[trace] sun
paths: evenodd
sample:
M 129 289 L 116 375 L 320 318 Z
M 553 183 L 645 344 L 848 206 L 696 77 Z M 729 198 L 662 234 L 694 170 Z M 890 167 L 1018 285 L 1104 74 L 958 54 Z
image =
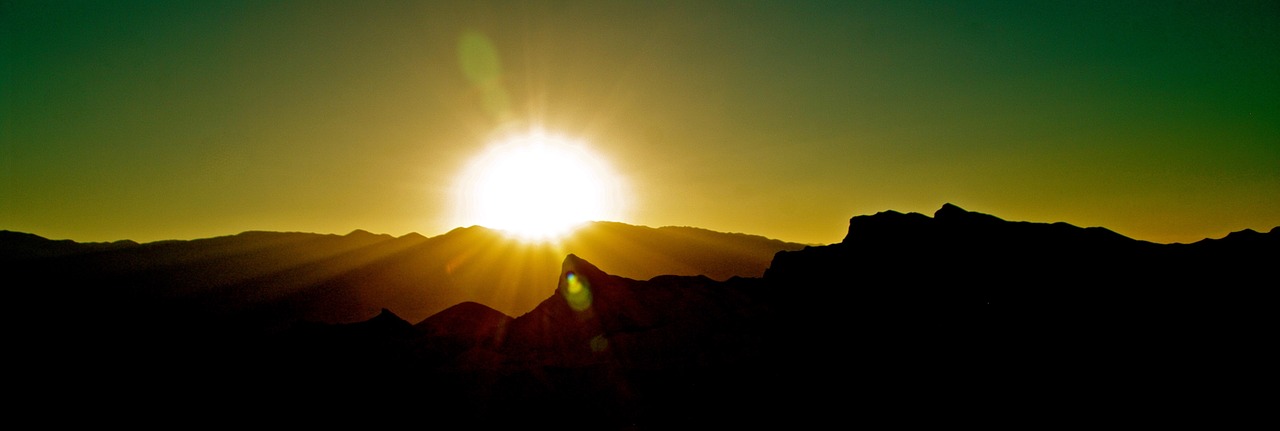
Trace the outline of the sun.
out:
M 586 221 L 619 219 L 625 203 L 621 180 L 606 162 L 581 143 L 539 132 L 512 137 L 491 146 L 471 162 L 460 177 L 455 190 L 461 225 L 478 225 L 501 230 L 525 240 L 542 241 L 557 239 Z

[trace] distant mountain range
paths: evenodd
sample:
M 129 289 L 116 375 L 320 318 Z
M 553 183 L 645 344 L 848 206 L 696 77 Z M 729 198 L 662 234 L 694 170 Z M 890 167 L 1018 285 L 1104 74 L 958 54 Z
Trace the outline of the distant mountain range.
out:
M 0 231 L 0 263 L 14 271 L 34 273 L 43 290 L 67 298 L 79 290 L 109 290 L 112 295 L 136 295 L 135 301 L 151 298 L 181 302 L 194 311 L 241 318 L 266 319 L 285 324 L 301 320 L 330 323 L 352 322 L 367 319 L 386 307 L 415 322 L 465 300 L 481 303 L 512 316 L 528 312 L 551 293 L 560 262 L 569 253 L 592 255 L 621 275 L 642 279 L 664 274 L 704 275 L 717 279 L 761 276 L 777 251 L 801 249 L 803 245 L 756 236 L 685 227 L 652 228 L 613 222 L 596 222 L 585 225 L 555 245 L 525 243 L 484 227 L 460 228 L 432 238 L 413 233 L 398 238 L 357 230 L 344 236 L 303 233 L 247 232 L 231 236 L 185 241 L 90 243 L 48 240 L 32 234 Z M 67 301 L 53 301 L 59 307 Z
M 18 293 L 17 353 L 57 384 L 28 388 L 32 394 L 71 403 L 57 391 L 71 383 L 97 401 L 117 406 L 106 388 L 130 387 L 148 394 L 146 405 L 198 414 L 228 414 L 226 400 L 210 401 L 209 393 L 235 393 L 234 405 L 271 406 L 285 399 L 317 411 L 494 427 L 544 425 L 575 429 L 664 429 L 781 426 L 804 428 L 886 420 L 904 424 L 936 419 L 951 424 L 1093 423 L 1100 420 L 1223 426 L 1252 419 L 1267 403 L 1246 388 L 1263 389 L 1274 364 L 1276 284 L 1270 275 L 1280 260 L 1280 227 L 1265 233 L 1246 231 L 1190 244 L 1157 244 L 1130 239 L 1103 228 L 1007 221 L 947 204 L 931 216 L 890 211 L 851 218 L 848 235 L 840 243 L 806 247 L 754 237 L 687 229 L 653 229 L 611 224 L 593 226 L 605 240 L 590 252 L 615 252 L 606 265 L 577 249 L 560 257 L 537 304 L 514 314 L 454 291 L 472 292 L 455 279 L 449 292 L 424 294 L 451 306 L 402 318 L 395 293 L 420 284 L 397 281 L 439 267 L 446 274 L 502 273 L 511 262 L 498 252 L 515 246 L 481 228 L 462 229 L 438 238 L 391 238 L 356 232 L 347 237 L 257 233 L 189 242 L 95 245 L 92 251 L 66 251 L 66 244 L 19 258 L 5 239 L 7 270 Z M 311 319 L 263 332 L 264 315 L 350 317 L 361 313 L 316 314 L 330 301 L 380 309 L 362 321 Z M 270 304 L 250 310 L 260 318 L 222 320 L 208 309 L 232 291 L 235 303 Z M 685 272 L 635 278 L 613 274 L 611 265 L 642 273 L 627 261 L 648 269 L 683 263 Z M 64 311 L 63 301 L 104 306 Z M 773 256 L 762 267 L 751 264 L 761 253 Z M 195 282 L 211 275 L 233 282 Z M 254 412 L 282 413 L 268 406 Z

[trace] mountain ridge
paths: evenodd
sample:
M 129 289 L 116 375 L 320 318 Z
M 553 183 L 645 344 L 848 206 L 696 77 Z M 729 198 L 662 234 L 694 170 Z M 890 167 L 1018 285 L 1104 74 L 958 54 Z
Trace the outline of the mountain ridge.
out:
M 458 226 L 436 236 L 429 236 L 416 232 L 410 232 L 397 236 L 387 233 L 377 233 L 359 228 L 354 229 L 344 234 L 333 232 L 327 233 L 303 231 L 274 231 L 251 229 L 236 233 L 189 239 L 163 239 L 141 242 L 126 238 L 112 241 L 91 241 L 83 242 L 68 238 L 56 239 L 29 232 L 0 229 L 0 245 L 9 242 L 25 242 L 24 237 L 62 244 L 70 244 L 103 248 L 113 248 L 168 243 L 178 243 L 263 234 L 279 234 L 288 235 L 295 234 L 325 236 L 370 236 L 387 239 L 428 239 L 446 235 L 461 230 L 477 228 L 500 234 L 501 230 L 480 225 Z M 751 233 L 722 231 L 687 225 L 668 225 L 656 226 L 640 225 L 614 221 L 592 221 L 584 225 L 618 225 L 636 228 L 660 230 L 683 230 L 700 231 L 718 234 L 749 237 L 787 244 L 796 244 L 812 246 L 826 245 L 831 243 L 798 243 Z M 1279 225 L 1263 231 L 1248 227 L 1229 232 L 1221 237 L 1207 237 L 1187 243 L 1176 242 L 1160 243 L 1126 236 L 1101 226 L 1081 227 L 1085 229 L 1100 229 L 1135 240 L 1157 244 L 1187 244 L 1224 239 L 1232 235 L 1252 232 L 1265 234 L 1280 231 Z M 976 214 L 1002 221 L 1008 221 L 990 214 L 965 210 L 947 201 L 932 217 L 937 218 L 940 213 L 947 217 L 957 210 L 966 214 Z M 914 212 L 903 213 L 893 210 L 886 210 L 874 214 L 866 215 L 856 215 L 851 218 L 871 217 L 883 213 L 912 214 L 922 214 Z M 1063 221 L 1045 222 L 1016 221 L 1015 223 L 1060 224 L 1079 227 Z M 7 257 L 0 253 L 0 258 Z
M 1251 233 L 1201 246 L 1140 242 L 1107 230 L 1056 223 L 1011 222 L 954 207 L 931 216 L 888 212 L 851 218 L 849 239 L 840 243 L 779 252 L 763 277 L 719 281 L 697 276 L 657 276 L 645 281 L 616 276 L 575 254 L 565 255 L 555 291 L 530 312 L 506 321 L 505 328 L 454 339 L 450 349 L 425 340 L 426 360 L 448 376 L 467 376 L 462 386 L 478 396 L 468 402 L 494 425 L 515 425 L 529 419 L 559 423 L 540 414 L 566 404 L 585 407 L 583 429 L 662 429 L 680 424 L 757 425 L 762 423 L 815 426 L 852 415 L 898 417 L 921 408 L 961 416 L 993 408 L 1054 416 L 1068 413 L 1078 418 L 1111 417 L 1115 411 L 1078 405 L 1078 397 L 1088 394 L 1090 405 L 1125 404 L 1129 416 L 1149 419 L 1153 408 L 1193 409 L 1204 414 L 1181 415 L 1179 421 L 1217 424 L 1220 405 L 1233 409 L 1250 402 L 1223 382 L 1249 378 L 1270 365 L 1257 342 L 1269 332 L 1259 311 L 1276 305 L 1274 289 L 1252 289 L 1252 277 L 1221 276 L 1244 256 L 1246 262 L 1268 262 L 1280 257 L 1280 235 Z M 1149 271 L 1187 268 L 1201 263 L 1195 271 L 1164 274 Z
M 1157 244 L 1131 239 L 1104 229 L 1005 220 L 950 205 L 930 215 L 889 211 L 852 217 L 845 241 L 774 252 L 759 277 L 661 274 L 646 278 L 625 277 L 585 253 L 565 252 L 536 305 L 515 317 L 480 302 L 462 300 L 420 319 L 403 317 L 396 306 L 376 301 L 396 296 L 315 296 L 285 292 L 279 307 L 252 311 L 286 313 L 311 301 L 369 301 L 376 311 L 356 321 L 307 321 L 263 333 L 248 322 L 200 312 L 211 298 L 199 295 L 154 299 L 118 284 L 77 290 L 99 313 L 48 320 L 51 296 L 18 297 L 17 322 L 41 322 L 15 331 L 19 366 L 39 371 L 55 384 L 32 391 L 55 400 L 67 383 L 89 388 L 141 387 L 145 401 L 191 409 L 188 395 L 229 392 L 241 403 L 270 405 L 284 399 L 336 410 L 469 423 L 481 427 L 553 424 L 570 429 L 667 429 L 694 426 L 816 426 L 859 418 L 901 419 L 917 412 L 989 422 L 992 414 L 1009 412 L 1054 418 L 1150 420 L 1173 408 L 1180 423 L 1222 424 L 1223 414 L 1259 403 L 1231 384 L 1254 381 L 1274 363 L 1265 346 L 1278 293 L 1258 276 L 1280 259 L 1280 229 L 1188 244 Z M 177 243 L 147 249 L 180 262 L 261 277 L 286 277 L 328 269 L 318 290 L 342 293 L 350 280 L 363 289 L 403 292 L 376 275 L 399 267 L 505 250 L 462 246 L 436 255 L 417 254 L 420 248 L 503 240 L 482 229 L 463 229 L 456 235 L 405 242 L 399 250 L 346 244 L 344 237 L 249 235 L 271 239 L 289 255 L 314 252 L 321 260 L 300 259 L 283 274 L 261 274 L 236 266 L 260 263 L 272 247 L 246 246 L 228 238 L 212 242 L 231 260 L 193 258 Z M 123 258 L 103 261 L 95 254 L 79 264 L 148 266 Z M 25 262 L 19 268 L 29 276 L 61 268 Z M 629 247 L 655 243 L 653 239 L 622 235 Z M 473 269 L 493 273 L 497 267 L 481 264 Z
M 554 277 L 565 251 L 590 254 L 629 277 L 646 278 L 664 274 L 704 274 L 718 279 L 761 275 L 775 251 L 804 246 L 763 237 L 678 228 L 664 229 L 613 223 L 587 224 L 558 243 L 526 243 L 485 227 L 462 227 L 434 237 L 407 234 L 399 237 L 356 230 L 343 235 L 294 232 L 249 231 L 204 239 L 82 245 L 71 241 L 53 241 L 31 234 L 5 234 L 25 241 L 0 241 L 0 265 L 45 281 L 51 289 L 82 290 L 104 285 L 146 298 L 177 298 L 211 314 L 271 319 L 276 327 L 300 320 L 336 323 L 362 321 L 389 307 L 414 322 L 462 301 L 478 301 L 512 316 L 531 310 L 548 290 L 541 281 Z

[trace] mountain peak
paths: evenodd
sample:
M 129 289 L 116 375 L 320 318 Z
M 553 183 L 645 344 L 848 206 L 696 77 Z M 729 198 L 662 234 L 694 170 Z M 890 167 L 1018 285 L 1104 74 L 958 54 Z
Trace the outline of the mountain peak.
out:
M 933 220 L 922 214 L 913 212 L 904 214 L 893 210 L 879 212 L 871 216 L 864 215 L 851 218 L 848 233 L 842 242 L 847 243 L 862 240 L 886 239 L 881 236 L 889 235 L 893 232 L 910 231 L 923 231 L 927 229 Z
M 380 326 L 396 326 L 396 327 L 408 325 L 408 322 L 398 316 L 387 308 L 382 308 L 379 314 L 366 322 Z
M 398 238 L 404 240 L 404 239 L 413 240 L 424 240 L 428 238 L 420 233 L 414 232 L 410 232 L 405 234 Z
M 393 239 L 392 235 L 384 234 L 375 234 L 363 229 L 356 229 L 345 235 L 345 238 L 354 239 L 370 240 L 381 239 Z
M 568 274 L 574 274 L 575 277 L 584 277 L 588 280 L 598 279 L 607 275 L 606 273 L 586 260 L 580 258 L 574 254 L 568 254 L 562 264 L 562 268 L 559 289 L 563 290 L 569 281 Z
M 943 218 L 961 216 L 971 213 L 951 203 L 945 203 L 941 208 L 934 213 L 934 218 Z
M 465 301 L 435 314 L 414 325 L 428 334 L 437 335 L 464 336 L 477 338 L 492 334 L 511 322 L 513 318 L 488 306 L 470 301 Z
M 934 219 L 943 222 L 978 223 L 992 224 L 1004 222 L 1004 220 L 993 215 L 983 213 L 968 211 L 950 203 L 945 203 L 934 215 Z
M 1242 230 L 1228 233 L 1222 240 L 1225 241 L 1255 241 L 1264 238 L 1266 235 L 1249 228 L 1247 228 Z

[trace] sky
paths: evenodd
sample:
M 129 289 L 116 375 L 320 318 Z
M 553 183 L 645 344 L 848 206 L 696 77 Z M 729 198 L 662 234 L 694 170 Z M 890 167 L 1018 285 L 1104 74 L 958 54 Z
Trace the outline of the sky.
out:
M 534 127 L 584 142 L 627 182 L 631 202 L 619 222 L 651 226 L 693 226 L 815 244 L 840 242 L 852 216 L 890 210 L 931 214 L 946 202 L 1006 219 L 1102 226 L 1134 238 L 1158 242 L 1190 242 L 1248 228 L 1264 231 L 1280 224 L 1280 3 L 1272 1 L 682 1 L 78 1 L 0 1 L 0 228 L 84 241 L 191 239 L 256 230 L 440 235 L 459 225 L 454 194 L 459 173 L 505 129 Z

